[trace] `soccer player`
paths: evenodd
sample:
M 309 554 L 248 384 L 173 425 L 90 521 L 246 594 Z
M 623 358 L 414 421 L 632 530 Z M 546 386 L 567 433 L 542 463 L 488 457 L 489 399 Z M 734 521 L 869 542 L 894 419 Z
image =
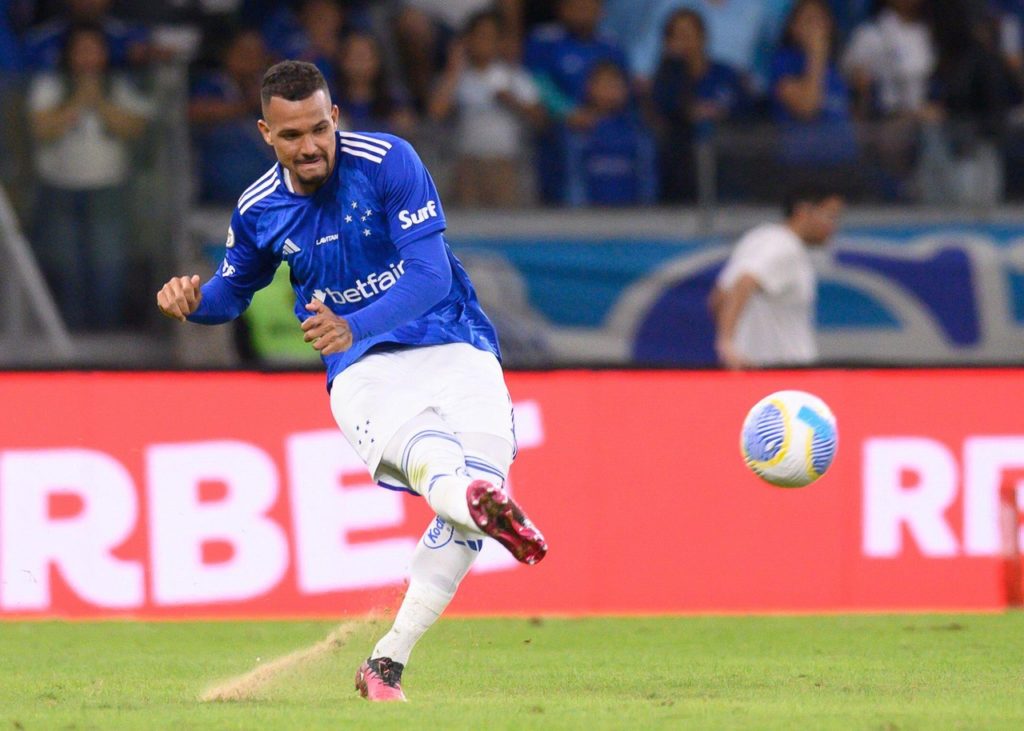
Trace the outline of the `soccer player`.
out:
M 206 324 L 222 323 L 239 316 L 282 261 L 289 263 L 302 332 L 326 364 L 331 410 L 341 430 L 380 485 L 422 495 L 437 515 L 412 554 L 409 586 L 393 625 L 356 673 L 356 688 L 373 701 L 406 700 L 399 681 L 414 644 L 442 613 L 482 547 L 483 534 L 496 539 L 520 561 L 531 565 L 546 556 L 547 543 L 502 485 L 515 454 L 512 406 L 502 375 L 496 333 L 479 305 L 472 284 L 443 237 L 446 219 L 433 181 L 409 143 L 395 136 L 337 131 L 338 111 L 316 66 L 286 60 L 271 67 L 262 78 L 260 131 L 279 161 L 242 194 L 232 216 L 222 266 L 203 286 L 198 275 L 172 277 L 157 294 L 157 305 L 169 318 Z
M 814 309 L 817 292 L 817 278 L 809 252 L 810 248 L 823 246 L 835 232 L 844 204 L 842 198 L 833 192 L 817 188 L 802 188 L 791 191 L 784 205 L 786 220 L 782 223 L 768 223 L 755 227 L 740 239 L 720 274 L 709 299 L 716 326 L 715 348 L 721 363 L 732 370 L 764 366 L 809 365 L 817 360 L 818 353 L 814 330 Z

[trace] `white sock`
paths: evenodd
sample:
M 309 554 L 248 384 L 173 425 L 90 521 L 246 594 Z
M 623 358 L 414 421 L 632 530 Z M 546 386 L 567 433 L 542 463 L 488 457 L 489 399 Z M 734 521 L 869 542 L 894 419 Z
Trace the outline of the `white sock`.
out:
M 415 644 L 426 631 L 437 620 L 454 596 L 456 589 L 478 555 L 482 544 L 480 538 L 467 535 L 438 517 L 429 526 L 414 552 L 411 564 L 409 586 L 391 629 L 377 644 L 371 657 L 387 657 L 405 665 Z
M 441 517 L 431 522 L 414 552 L 411 562 L 409 586 L 391 629 L 377 644 L 371 657 L 387 657 L 405 665 L 415 644 L 440 616 L 453 597 L 459 585 L 480 553 L 483 539 L 479 532 L 461 530 L 449 524 Z M 503 483 L 512 459 L 513 447 L 503 440 L 487 435 L 460 434 L 467 446 L 468 475 L 474 479 L 485 479 L 499 485 Z

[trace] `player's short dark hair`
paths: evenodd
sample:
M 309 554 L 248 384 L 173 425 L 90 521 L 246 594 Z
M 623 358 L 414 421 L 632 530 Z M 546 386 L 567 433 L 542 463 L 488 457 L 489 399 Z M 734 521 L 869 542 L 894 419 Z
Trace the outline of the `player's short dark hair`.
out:
M 800 204 L 810 203 L 815 205 L 820 204 L 831 198 L 842 197 L 842 193 L 838 189 L 820 184 L 795 184 L 788 188 L 783 199 L 783 212 L 786 218 L 790 218 Z
M 330 95 L 326 81 L 317 67 L 311 63 L 291 60 L 286 60 L 271 66 L 263 76 L 261 87 L 261 101 L 265 107 L 273 96 L 280 97 L 288 101 L 299 101 L 309 97 L 319 90 L 323 90 L 329 99 Z

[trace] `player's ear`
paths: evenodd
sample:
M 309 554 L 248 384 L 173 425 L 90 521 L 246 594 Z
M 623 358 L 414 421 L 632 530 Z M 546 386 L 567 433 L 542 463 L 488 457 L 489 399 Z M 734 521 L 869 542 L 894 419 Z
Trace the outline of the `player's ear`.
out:
M 340 113 L 337 104 L 332 105 L 331 113 L 331 117 L 333 124 L 335 130 L 337 130 Z
M 257 123 L 259 129 L 263 138 L 268 145 L 272 145 L 271 134 L 270 129 L 268 125 L 263 119 L 259 119 Z

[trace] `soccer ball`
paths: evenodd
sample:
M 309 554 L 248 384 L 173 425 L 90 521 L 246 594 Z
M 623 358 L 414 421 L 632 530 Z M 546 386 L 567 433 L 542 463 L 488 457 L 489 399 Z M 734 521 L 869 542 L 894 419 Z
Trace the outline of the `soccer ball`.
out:
M 782 487 L 802 487 L 814 482 L 826 472 L 834 458 L 838 443 L 838 437 L 835 417 L 829 408 L 820 398 L 802 391 L 788 390 L 773 393 L 762 399 L 751 408 L 744 421 L 740 437 L 740 448 L 745 463 L 754 473 L 771 484 Z

